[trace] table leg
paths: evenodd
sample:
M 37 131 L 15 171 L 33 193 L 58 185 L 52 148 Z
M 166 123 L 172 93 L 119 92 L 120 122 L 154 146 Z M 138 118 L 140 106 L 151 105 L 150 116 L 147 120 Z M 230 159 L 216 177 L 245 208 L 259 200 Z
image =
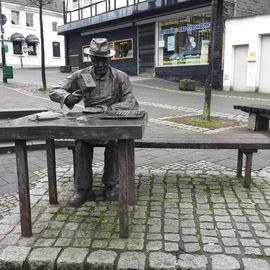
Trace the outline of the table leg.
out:
M 50 140 L 46 140 L 46 144 L 47 162 L 48 179 L 49 193 L 49 198 L 50 204 L 56 204 L 58 203 L 57 192 L 56 172 L 55 152 L 55 144 L 53 139 L 48 139 Z
M 119 236 L 122 238 L 127 238 L 129 234 L 128 225 L 128 176 L 129 178 L 128 171 L 128 140 L 127 140 L 122 139 L 118 140 L 118 149 L 119 171 L 119 209 L 120 215 L 119 213 L 120 223 L 120 232 Z
M 21 232 L 22 236 L 32 236 L 31 208 L 30 202 L 29 181 L 28 168 L 27 155 L 26 140 L 15 140 L 15 151 L 16 155 L 17 173 L 18 180 L 19 200 L 20 209 L 21 227 Z
M 128 140 L 128 182 L 129 180 L 128 187 L 128 193 L 129 205 L 134 205 L 135 203 L 135 169 L 134 146 L 134 140 L 132 139 L 130 140 Z

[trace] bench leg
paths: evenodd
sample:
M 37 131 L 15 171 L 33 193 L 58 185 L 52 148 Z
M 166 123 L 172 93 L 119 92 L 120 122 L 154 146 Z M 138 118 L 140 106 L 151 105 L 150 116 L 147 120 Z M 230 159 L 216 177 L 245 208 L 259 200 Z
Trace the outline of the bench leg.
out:
M 238 153 L 237 168 L 237 177 L 242 177 L 243 160 L 243 151 L 240 149 L 238 149 Z
M 49 193 L 49 198 L 50 204 L 56 204 L 58 203 L 57 192 L 56 172 L 55 150 L 55 144 L 53 139 L 48 139 L 50 140 L 46 140 L 46 144 L 47 162 L 48 177 Z
M 18 183 L 19 199 L 20 212 L 21 226 L 21 232 L 22 236 L 28 236 L 28 237 L 32 235 L 31 209 L 30 201 L 29 180 L 28 168 L 27 155 L 26 141 L 24 140 L 16 140 L 15 143 L 16 160 L 17 170 Z
M 246 188 L 250 188 L 251 180 L 252 161 L 253 153 L 258 151 L 256 150 L 256 148 L 255 150 L 242 150 L 245 155 L 246 155 L 246 159 L 245 174 L 243 186 Z
M 248 128 L 255 131 L 262 130 L 268 130 L 269 126 L 269 118 L 264 117 L 257 113 L 249 113 Z

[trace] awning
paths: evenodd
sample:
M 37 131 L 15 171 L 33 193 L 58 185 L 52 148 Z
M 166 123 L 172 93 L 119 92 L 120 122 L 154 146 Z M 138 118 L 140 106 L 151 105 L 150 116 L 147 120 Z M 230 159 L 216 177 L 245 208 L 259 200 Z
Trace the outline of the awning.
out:
M 27 43 L 39 43 L 39 41 L 38 37 L 34 36 L 36 35 L 31 34 L 29 35 L 27 35 L 25 39 Z
M 25 40 L 24 36 L 20 33 L 16 33 L 18 32 L 14 33 L 13 33 L 10 38 L 11 42 L 16 41 L 22 41 L 20 42 L 24 41 L 25 41 Z

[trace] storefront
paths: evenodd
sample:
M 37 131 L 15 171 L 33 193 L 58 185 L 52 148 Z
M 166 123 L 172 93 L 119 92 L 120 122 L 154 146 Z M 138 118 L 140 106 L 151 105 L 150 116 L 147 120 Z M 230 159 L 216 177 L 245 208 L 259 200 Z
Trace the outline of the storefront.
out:
M 173 80 L 178 80 L 182 73 L 185 78 L 191 78 L 201 82 L 204 82 L 205 76 L 206 66 L 208 62 L 208 51 L 211 29 L 211 13 L 207 9 L 203 11 L 191 11 L 185 16 L 181 16 L 168 20 L 163 20 L 158 22 L 158 40 L 156 45 L 157 51 L 157 58 L 155 72 L 158 76 L 172 79 Z
M 106 37 L 117 54 L 112 59 L 112 66 L 122 70 L 131 75 L 150 75 L 168 79 L 174 81 L 181 79 L 193 79 L 204 85 L 208 63 L 208 50 L 211 31 L 211 7 L 208 0 L 194 6 L 194 1 L 187 1 L 181 4 L 169 4 L 162 6 L 162 1 L 160 1 L 160 6 L 149 7 L 149 1 L 137 5 L 137 7 L 145 8 L 145 14 L 140 14 L 134 9 L 132 13 L 130 8 L 125 11 L 131 13 L 127 18 L 133 17 L 133 19 L 125 19 L 124 8 L 121 12 L 123 19 L 120 23 L 109 24 L 108 18 L 112 18 L 111 11 L 101 16 L 101 21 L 104 17 L 104 23 L 98 22 L 94 28 L 95 19 L 99 16 L 84 20 L 90 25 L 84 28 L 80 27 L 83 23 L 79 21 L 60 27 L 60 33 L 65 33 L 68 46 L 68 58 L 67 62 L 73 67 L 82 68 L 91 64 L 89 55 L 87 53 L 91 39 L 94 37 Z M 119 14 L 120 10 L 116 10 L 115 13 L 119 19 Z M 154 12 L 156 7 L 157 12 L 154 16 L 150 14 Z M 76 31 L 70 31 L 72 25 Z M 173 12 L 173 6 L 177 7 Z
M 224 90 L 229 91 L 255 92 L 262 93 L 270 93 L 269 67 L 270 57 L 270 32 L 269 28 L 270 20 L 270 15 L 262 15 L 258 16 L 252 16 L 244 18 L 237 18 L 226 21 L 225 49 L 224 56 L 224 75 L 223 80 Z

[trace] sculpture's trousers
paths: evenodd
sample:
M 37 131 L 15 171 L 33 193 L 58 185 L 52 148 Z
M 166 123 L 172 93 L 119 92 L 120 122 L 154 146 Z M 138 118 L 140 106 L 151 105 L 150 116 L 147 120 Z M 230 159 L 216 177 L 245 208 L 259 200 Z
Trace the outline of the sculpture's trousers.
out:
M 76 164 L 75 181 L 75 189 L 92 189 L 93 178 L 92 161 L 93 161 L 94 145 L 105 145 L 104 158 L 104 170 L 102 178 L 102 181 L 106 188 L 110 189 L 118 184 L 118 156 L 117 141 L 110 141 L 88 140 L 77 140 L 75 143 L 75 160 Z

